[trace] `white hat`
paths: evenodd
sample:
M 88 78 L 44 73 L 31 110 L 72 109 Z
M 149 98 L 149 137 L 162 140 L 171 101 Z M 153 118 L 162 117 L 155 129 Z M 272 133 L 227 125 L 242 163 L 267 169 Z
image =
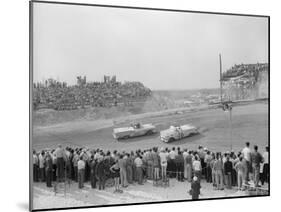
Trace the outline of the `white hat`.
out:
M 194 176 L 193 179 L 195 181 L 197 181 L 198 177 L 197 179 L 197 176 Z

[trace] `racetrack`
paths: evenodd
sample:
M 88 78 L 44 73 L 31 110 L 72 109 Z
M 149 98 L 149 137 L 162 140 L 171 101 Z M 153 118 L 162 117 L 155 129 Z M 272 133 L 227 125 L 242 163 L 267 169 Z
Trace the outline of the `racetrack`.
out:
M 197 149 L 198 145 L 205 146 L 214 151 L 223 151 L 230 150 L 230 143 L 229 112 L 224 112 L 220 109 L 205 109 L 207 110 L 176 112 L 172 113 L 158 112 L 157 114 L 132 116 L 124 117 L 117 119 L 110 119 L 87 121 L 78 121 L 43 127 L 33 126 L 33 148 L 37 150 L 45 148 L 55 148 L 59 142 L 65 146 L 97 148 L 101 148 L 105 150 L 132 150 L 150 148 L 156 146 L 167 146 L 169 147 L 178 146 L 190 149 Z M 257 144 L 262 152 L 267 143 L 269 138 L 268 125 L 268 103 L 256 103 L 252 104 L 234 107 L 232 113 L 232 144 L 233 150 L 237 151 L 242 149 L 246 141 L 250 141 L 252 145 Z M 172 124 L 182 125 L 190 123 L 200 128 L 200 134 L 167 144 L 160 141 L 158 134 L 119 141 L 113 140 L 112 131 L 114 127 L 127 126 L 133 121 L 139 121 L 142 123 L 150 123 L 155 124 L 158 130 L 166 129 Z

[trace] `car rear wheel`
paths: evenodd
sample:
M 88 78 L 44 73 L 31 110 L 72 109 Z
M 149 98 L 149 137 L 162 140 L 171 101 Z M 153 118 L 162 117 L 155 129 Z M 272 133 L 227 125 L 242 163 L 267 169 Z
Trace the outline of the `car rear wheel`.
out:
M 168 139 L 168 143 L 175 141 L 176 140 L 172 137 Z
M 122 138 L 124 139 L 129 139 L 129 135 L 127 135 Z

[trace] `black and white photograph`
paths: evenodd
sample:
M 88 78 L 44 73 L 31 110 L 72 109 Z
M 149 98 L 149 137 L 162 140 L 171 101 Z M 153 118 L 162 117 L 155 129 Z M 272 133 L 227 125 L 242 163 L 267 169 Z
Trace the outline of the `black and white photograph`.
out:
M 30 150 L 30 200 L 31 210 L 48 210 L 74 208 L 111 206 L 249 197 L 270 196 L 270 171 L 269 154 L 270 150 L 269 129 L 269 77 L 270 73 L 269 52 L 269 16 L 262 15 L 237 14 L 152 8 L 36 1 L 30 1 Z

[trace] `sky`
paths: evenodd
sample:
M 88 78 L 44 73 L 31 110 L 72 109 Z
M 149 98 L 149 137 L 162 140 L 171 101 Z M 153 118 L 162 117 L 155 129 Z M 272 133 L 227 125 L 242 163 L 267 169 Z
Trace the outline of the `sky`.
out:
M 87 81 L 102 81 L 104 75 L 116 75 L 118 81 L 139 81 L 152 90 L 174 90 L 212 88 L 219 87 L 219 54 L 222 54 L 222 63 L 224 71 L 236 64 L 247 63 L 268 62 L 268 18 L 191 13 L 116 8 L 34 3 L 33 24 L 33 76 L 34 82 L 42 81 L 51 78 L 72 84 L 76 84 L 76 76 L 87 76 Z

